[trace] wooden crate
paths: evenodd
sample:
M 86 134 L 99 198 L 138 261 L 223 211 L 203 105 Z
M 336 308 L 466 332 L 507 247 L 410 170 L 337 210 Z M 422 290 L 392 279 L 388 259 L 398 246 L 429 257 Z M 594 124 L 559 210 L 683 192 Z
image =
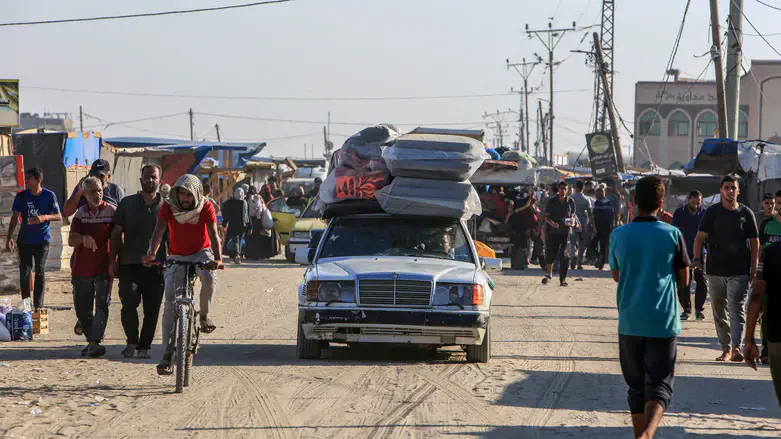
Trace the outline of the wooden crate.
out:
M 37 335 L 42 334 L 49 334 L 49 318 L 47 309 L 41 309 L 32 313 L 33 327 L 33 334 Z

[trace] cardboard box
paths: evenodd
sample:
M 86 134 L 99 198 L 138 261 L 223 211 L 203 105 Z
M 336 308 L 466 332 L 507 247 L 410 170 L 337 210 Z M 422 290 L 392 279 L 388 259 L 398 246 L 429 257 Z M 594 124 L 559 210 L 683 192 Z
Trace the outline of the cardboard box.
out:
M 42 309 L 34 312 L 33 311 L 32 318 L 33 325 L 32 323 L 33 334 L 37 335 L 42 334 L 49 334 L 49 318 L 47 309 Z

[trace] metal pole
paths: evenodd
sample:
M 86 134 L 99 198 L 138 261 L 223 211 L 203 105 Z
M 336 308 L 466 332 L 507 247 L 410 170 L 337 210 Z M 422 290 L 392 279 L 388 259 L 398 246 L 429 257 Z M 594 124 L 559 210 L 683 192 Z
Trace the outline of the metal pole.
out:
M 596 62 L 604 90 L 604 95 L 607 106 L 607 110 L 611 126 L 611 133 L 614 140 L 614 146 L 619 172 L 625 173 L 625 168 L 618 127 L 618 123 L 614 106 L 614 101 L 612 95 L 612 91 L 609 85 L 609 78 L 608 78 L 601 45 L 599 39 L 599 34 L 594 31 L 593 36 L 595 44 L 595 52 Z
M 519 140 L 519 150 L 525 152 L 528 147 L 526 143 L 525 139 L 523 135 L 524 123 L 523 95 L 521 95 L 520 103 L 519 110 L 520 108 L 519 115 L 519 134 L 518 132 Z
M 194 114 L 192 109 L 191 107 L 189 111 L 190 125 L 190 140 L 194 142 Z
M 727 56 L 726 93 L 727 129 L 729 138 L 734 140 L 739 138 L 739 109 L 740 87 L 740 71 L 742 63 L 742 27 L 743 17 L 742 13 L 743 5 L 743 0 L 732 0 L 728 19 Z
M 543 120 L 542 105 L 541 101 L 538 101 L 537 128 L 538 126 L 538 139 L 535 145 L 535 159 L 540 159 L 539 152 L 539 148 L 541 144 L 542 144 L 544 149 L 544 143 L 540 143 L 544 137 L 544 129 Z
M 216 134 L 218 142 L 221 142 L 221 138 L 219 125 L 218 122 L 215 126 Z
M 83 131 L 83 113 L 82 106 L 80 106 L 79 109 L 79 113 L 80 131 L 84 132 Z
M 527 147 L 526 153 L 530 154 L 531 150 L 530 145 L 530 134 L 529 119 L 528 96 L 528 83 L 527 79 L 524 79 L 524 91 L 525 117 L 526 139 L 526 149 Z
M 727 124 L 727 112 L 724 85 L 723 67 L 721 53 L 721 46 L 719 21 L 718 0 L 710 0 L 711 23 L 713 44 L 711 52 L 715 68 L 717 95 L 718 125 L 719 137 L 724 138 L 728 137 Z
M 554 147 L 553 141 L 554 135 L 554 73 L 552 41 L 551 43 L 551 49 L 549 52 L 549 79 L 550 83 L 549 98 L 550 98 L 549 107 L 550 120 L 549 125 L 550 134 L 548 139 L 550 152 L 549 154 L 550 166 L 554 165 L 553 159 L 554 155 L 553 149 Z

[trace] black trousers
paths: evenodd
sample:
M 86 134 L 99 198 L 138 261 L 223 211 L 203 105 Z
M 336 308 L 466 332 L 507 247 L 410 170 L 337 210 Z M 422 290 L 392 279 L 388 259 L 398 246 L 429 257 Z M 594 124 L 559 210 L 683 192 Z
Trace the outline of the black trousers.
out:
M 642 414 L 648 401 L 659 401 L 666 411 L 672 398 L 674 382 L 674 372 L 677 353 L 677 337 L 661 338 L 621 335 L 619 333 L 619 354 L 622 373 L 629 388 L 628 393 L 628 402 L 631 414 Z
M 566 279 L 569 266 L 570 250 L 569 234 L 559 235 L 554 235 L 548 234 L 546 237 L 546 244 L 545 242 L 547 260 L 546 261 L 548 265 L 553 264 L 558 256 L 560 262 L 559 273 L 559 277 L 562 282 Z
M 20 243 L 18 248 L 19 252 L 20 283 L 23 299 L 31 297 L 31 286 L 30 277 L 34 267 L 34 273 L 33 304 L 34 308 L 40 308 L 44 306 L 45 278 L 44 272 L 49 250 L 49 243 L 33 244 L 28 244 Z
M 596 266 L 601 269 L 608 261 L 609 253 L 609 241 L 612 230 L 608 228 L 596 228 L 596 238 L 599 245 L 599 257 Z
M 101 342 L 103 338 L 108 319 L 110 302 L 109 279 L 103 275 L 97 276 L 72 276 L 74 306 L 77 317 L 82 326 L 84 335 L 88 341 Z
M 164 280 L 161 268 L 153 267 L 145 267 L 139 264 L 126 264 L 119 267 L 119 294 L 122 305 L 121 314 L 121 321 L 126 336 L 127 344 L 135 344 L 137 349 L 150 349 L 154 338 L 164 291 Z M 138 307 L 143 303 L 143 324 L 139 335 L 139 326 Z
M 692 308 L 690 288 L 692 280 L 696 282 L 695 299 L 695 310 L 698 312 L 703 312 L 708 290 L 706 277 L 703 271 L 698 269 L 690 268 L 690 283 L 683 289 L 679 289 L 678 294 L 681 306 L 685 312 L 691 314 Z

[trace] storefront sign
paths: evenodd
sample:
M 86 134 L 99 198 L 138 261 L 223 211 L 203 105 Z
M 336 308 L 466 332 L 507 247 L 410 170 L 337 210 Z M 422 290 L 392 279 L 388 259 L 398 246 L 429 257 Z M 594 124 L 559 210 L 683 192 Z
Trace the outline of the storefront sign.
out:
M 6 80 L 0 79 L 0 127 L 19 127 L 19 80 Z
M 617 161 L 613 146 L 612 136 L 609 133 L 599 132 L 587 134 L 586 137 L 589 153 L 589 157 L 592 169 L 592 174 L 594 178 L 599 179 L 614 177 L 618 175 L 618 168 Z

